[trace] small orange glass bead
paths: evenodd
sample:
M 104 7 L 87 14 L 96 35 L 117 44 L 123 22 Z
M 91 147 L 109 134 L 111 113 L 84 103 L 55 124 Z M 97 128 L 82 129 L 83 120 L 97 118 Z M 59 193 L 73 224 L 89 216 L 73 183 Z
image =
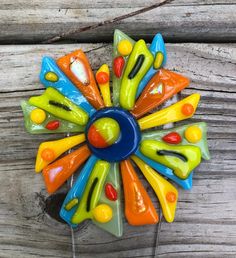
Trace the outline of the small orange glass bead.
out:
M 187 103 L 183 105 L 181 110 L 184 115 L 189 116 L 193 114 L 194 112 L 194 108 L 192 104 Z
M 174 203 L 176 200 L 176 194 L 173 192 L 168 192 L 166 195 L 166 200 L 171 203 Z
M 108 82 L 109 81 L 109 77 L 108 73 L 104 72 L 100 72 L 96 74 L 96 79 L 99 84 L 104 84 Z
M 53 160 L 55 156 L 55 154 L 53 150 L 48 148 L 47 148 L 43 150 L 41 154 L 42 159 L 46 161 L 50 161 L 49 162 Z

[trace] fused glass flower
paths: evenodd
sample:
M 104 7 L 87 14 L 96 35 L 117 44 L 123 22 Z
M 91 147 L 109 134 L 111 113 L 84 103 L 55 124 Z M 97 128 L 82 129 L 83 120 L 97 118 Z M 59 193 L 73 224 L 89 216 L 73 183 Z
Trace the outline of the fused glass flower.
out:
M 67 195 L 61 208 L 60 215 L 70 226 L 75 227 L 84 220 L 90 219 L 98 226 L 116 236 L 121 236 L 123 231 L 122 220 L 122 194 L 124 194 L 124 211 L 127 221 L 132 225 L 158 224 L 158 214 L 146 190 L 142 184 L 137 174 L 138 167 L 153 189 L 160 203 L 166 222 L 173 222 L 178 198 L 178 190 L 168 180 L 173 181 L 184 189 L 191 189 L 193 170 L 201 163 L 201 158 L 210 159 L 207 143 L 207 127 L 205 123 L 201 122 L 163 130 L 157 127 L 170 123 L 187 119 L 193 116 L 197 108 L 200 96 L 197 92 L 168 107 L 154 111 L 157 107 L 189 85 L 189 81 L 186 77 L 163 68 L 166 62 L 166 51 L 162 35 L 156 34 L 149 48 L 143 39 L 136 42 L 118 29 L 114 34 L 113 62 L 112 73 L 112 87 L 110 87 L 110 74 L 108 65 L 104 63 L 94 75 L 88 59 L 81 49 L 55 60 L 49 57 L 43 57 L 40 80 L 46 89 L 42 95 L 32 97 L 27 101 L 22 101 L 22 108 L 24 113 L 25 125 L 28 131 L 33 134 L 46 133 L 74 133 L 71 136 L 54 141 L 42 142 L 39 147 L 36 160 L 35 172 L 42 172 L 48 193 L 52 194 L 56 191 L 80 168 L 80 172 L 75 182 Z

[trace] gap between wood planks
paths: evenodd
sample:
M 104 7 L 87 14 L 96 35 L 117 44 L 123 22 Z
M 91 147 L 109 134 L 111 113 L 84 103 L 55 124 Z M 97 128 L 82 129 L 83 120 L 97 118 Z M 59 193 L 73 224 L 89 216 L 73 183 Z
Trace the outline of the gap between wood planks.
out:
M 138 37 L 138 33 L 147 41 L 151 40 L 155 33 L 155 28 L 162 32 L 166 42 L 173 43 L 197 42 L 200 43 L 223 43 L 236 42 L 236 34 L 234 10 L 236 4 L 236 0 L 230 0 L 226 3 L 222 0 L 181 0 L 150 0 L 142 2 L 141 0 L 130 0 L 129 3 L 124 4 L 122 0 L 112 3 L 108 0 L 96 1 L 89 0 L 82 3 L 72 0 L 68 2 L 65 0 L 56 0 L 55 2 L 43 4 L 41 0 L 34 0 L 28 4 L 24 2 L 20 5 L 16 3 L 7 4 L 7 0 L 3 0 L 3 4 L 0 4 L 0 16 L 2 15 L 0 23 L 0 44 L 12 44 L 73 43 L 85 43 L 112 42 L 112 31 L 117 27 L 125 31 L 134 38 Z M 33 5 L 37 3 L 37 8 Z

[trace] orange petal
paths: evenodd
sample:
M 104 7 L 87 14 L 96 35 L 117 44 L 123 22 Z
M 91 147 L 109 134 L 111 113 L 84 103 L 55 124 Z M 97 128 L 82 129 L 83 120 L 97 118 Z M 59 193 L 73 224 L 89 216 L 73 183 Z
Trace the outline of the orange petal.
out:
M 158 222 L 158 215 L 152 202 L 148 194 L 137 176 L 132 164 L 129 160 L 125 160 L 120 163 L 124 191 L 125 203 L 125 214 L 126 218 L 131 225 L 137 225 L 154 224 Z
M 67 55 L 62 57 L 57 60 L 57 64 L 60 68 L 67 76 L 77 87 L 94 107 L 97 109 L 104 107 L 104 104 L 102 99 L 98 88 L 90 65 L 88 60 L 86 56 L 82 50 L 77 50 Z M 78 60 L 84 65 L 85 71 L 85 77 L 87 74 L 88 78 L 89 79 L 85 82 L 87 83 L 82 83 L 75 74 L 76 68 L 71 69 L 71 65 L 73 61 L 74 60 Z
M 161 104 L 168 99 L 189 85 L 189 79 L 181 75 L 171 71 L 164 69 L 160 69 L 160 71 L 156 73 L 147 85 L 139 98 L 136 103 L 134 109 L 130 112 L 137 118 L 138 118 L 145 114 Z
M 44 179 L 47 189 L 48 192 L 51 193 L 55 192 L 78 168 L 90 155 L 91 154 L 89 149 L 88 148 L 86 144 L 78 149 L 58 160 L 43 169 L 43 173 Z

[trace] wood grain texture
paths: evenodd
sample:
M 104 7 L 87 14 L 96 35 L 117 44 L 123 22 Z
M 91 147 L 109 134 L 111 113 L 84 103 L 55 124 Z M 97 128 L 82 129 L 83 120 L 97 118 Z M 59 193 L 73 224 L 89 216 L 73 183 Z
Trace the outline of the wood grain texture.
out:
M 236 140 L 236 44 L 167 44 L 168 59 L 167 68 L 182 73 L 190 78 L 192 82 L 189 88 L 183 91 L 180 98 L 195 92 L 200 92 L 202 96 L 200 104 L 195 116 L 191 121 L 206 121 L 210 127 L 208 137 L 212 159 L 201 164 L 194 174 L 194 188 L 188 192 L 180 190 L 176 219 L 172 225 L 162 222 L 157 257 L 177 258 L 182 257 L 217 257 L 222 258 L 235 257 L 236 251 L 236 187 L 236 162 L 235 158 Z M 81 48 L 85 50 L 95 70 L 103 63 L 107 61 L 110 66 L 112 49 L 110 44 L 79 44 L 75 45 L 35 45 L 1 46 L 0 51 L 0 126 L 2 135 L 0 139 L 0 189 L 0 257 L 72 257 L 70 228 L 54 219 L 56 211 L 50 210 L 50 205 L 54 204 L 53 199 L 48 198 L 42 178 L 40 174 L 35 174 L 33 170 L 36 151 L 39 143 L 46 140 L 62 137 L 62 135 L 29 135 L 25 130 L 23 124 L 23 117 L 20 107 L 20 100 L 42 92 L 43 88 L 38 79 L 42 55 L 50 55 L 56 58 L 75 49 Z M 129 226 L 125 221 L 125 232 L 123 237 L 118 239 L 100 230 L 90 223 L 83 223 L 79 231 L 75 231 L 76 253 L 81 257 L 96 257 L 100 258 L 119 257 L 153 257 L 156 230 L 156 226 L 136 227 Z M 141 177 L 157 208 L 158 202 L 146 181 Z M 60 199 L 67 190 L 65 185 L 60 191 Z
M 108 0 L 96 1 L 71 0 L 71 1 L 61 0 L 52 1 L 36 0 L 29 1 L 23 0 L 17 1 L 2 0 L 0 4 L 0 43 L 38 43 L 67 32 L 70 30 L 79 30 L 79 32 L 72 35 L 65 36 L 64 40 L 74 40 L 77 42 L 98 42 L 111 41 L 114 28 L 118 28 L 127 32 L 130 36 L 137 37 L 143 37 L 148 40 L 159 31 L 163 33 L 164 38 L 168 42 L 236 42 L 236 19 L 235 12 L 236 0 L 230 0 L 226 1 L 220 0 L 173 0 L 163 6 L 155 8 L 146 12 L 142 11 L 143 8 L 147 8 L 164 0 L 132 0 L 128 1 L 124 0 L 112 1 Z M 125 15 L 125 19 L 117 22 L 117 18 Z M 139 12 L 134 16 L 130 15 L 136 11 Z M 104 25 L 107 21 L 110 24 Z

